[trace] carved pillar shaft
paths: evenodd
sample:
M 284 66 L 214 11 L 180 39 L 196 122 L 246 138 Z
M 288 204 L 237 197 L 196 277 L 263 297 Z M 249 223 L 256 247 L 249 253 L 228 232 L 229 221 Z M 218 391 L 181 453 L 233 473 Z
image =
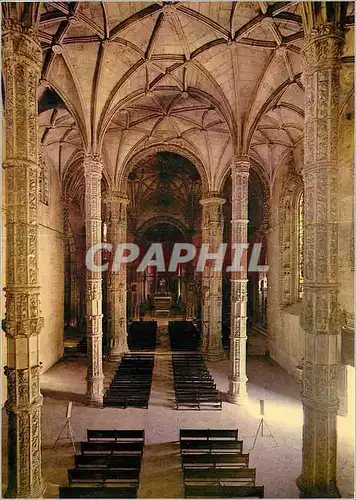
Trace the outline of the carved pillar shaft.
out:
M 109 355 L 111 360 L 115 361 L 120 359 L 124 353 L 128 351 L 127 341 L 126 314 L 127 316 L 126 283 L 126 265 L 122 264 L 119 270 L 112 270 L 109 275 L 108 280 L 108 323 L 110 342 L 110 350 Z M 127 229 L 127 210 L 128 198 L 124 195 L 117 193 L 113 193 L 106 201 L 106 205 L 108 229 L 108 242 L 115 245 L 122 243 L 126 243 Z
M 102 279 L 101 272 L 86 269 L 86 317 L 88 362 L 87 385 L 87 395 L 88 403 L 92 405 L 102 405 L 103 401 L 103 386 L 102 351 Z M 102 222 L 101 219 L 101 188 L 102 166 L 100 158 L 95 155 L 87 155 L 84 159 L 85 191 L 85 216 L 86 238 L 86 250 L 88 251 L 94 244 L 101 243 Z M 101 254 L 97 251 L 95 259 L 95 264 L 100 265 L 101 261 Z
M 67 278 L 69 282 L 69 289 L 67 289 L 69 293 L 69 306 L 70 310 L 69 321 L 69 326 L 76 327 L 78 326 L 78 315 L 79 295 L 77 279 L 77 255 L 75 241 L 74 239 L 69 217 L 70 209 L 69 201 L 65 198 L 63 206 L 64 234 L 68 242 L 69 256 L 69 272 Z
M 304 203 L 304 283 L 303 308 L 301 323 L 306 333 L 305 357 L 303 371 L 303 381 L 302 398 L 304 411 L 302 472 L 297 482 L 302 496 L 313 497 L 331 497 L 338 496 L 336 485 L 336 421 L 338 405 L 336 377 L 338 365 L 340 361 L 340 334 L 338 304 L 338 278 L 337 265 L 338 223 L 337 184 L 338 114 L 340 54 L 340 47 L 343 40 L 342 35 L 334 26 L 323 25 L 316 28 L 307 39 L 303 52 L 305 67 L 305 82 L 306 104 L 305 126 Z
M 209 259 L 204 266 L 202 277 L 202 326 L 201 349 L 207 358 L 216 361 L 224 357 L 224 353 L 222 345 L 222 272 L 214 269 L 215 262 Z M 199 200 L 203 208 L 202 243 L 209 245 L 209 253 L 213 253 L 217 252 L 221 243 L 223 243 L 223 217 L 222 206 L 226 201 L 213 193 L 209 197 Z
M 41 67 L 42 55 L 40 46 L 32 30 L 18 23 L 7 20 L 4 22 L 3 41 L 3 68 L 5 91 L 4 113 L 6 124 L 6 158 L 4 162 L 5 173 L 7 214 L 6 215 L 6 308 L 5 327 L 7 342 L 7 365 L 4 371 L 8 378 L 8 398 L 5 406 L 8 414 L 8 485 L 6 496 L 16 498 L 33 498 L 42 496 L 44 488 L 41 472 L 41 414 L 42 398 L 39 381 L 40 362 L 39 357 L 39 334 L 43 325 L 43 320 L 40 316 L 40 297 L 38 266 L 38 194 L 39 190 L 37 102 L 37 90 Z
M 246 370 L 246 344 L 247 338 L 246 331 L 247 309 L 247 250 L 245 250 L 241 259 L 241 271 L 232 271 L 231 276 L 231 314 L 230 349 L 230 372 L 228 398 L 229 402 L 235 404 L 243 404 L 247 397 L 247 392 L 246 385 L 247 381 Z M 248 197 L 248 180 L 250 163 L 247 157 L 242 157 L 235 160 L 232 165 L 232 201 L 231 240 L 232 244 L 247 244 L 247 229 L 248 221 L 247 217 Z

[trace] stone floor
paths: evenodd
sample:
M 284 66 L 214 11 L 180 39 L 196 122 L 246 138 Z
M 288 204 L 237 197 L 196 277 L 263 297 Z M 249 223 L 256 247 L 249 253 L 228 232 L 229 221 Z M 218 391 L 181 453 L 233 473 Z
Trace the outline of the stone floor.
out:
M 301 469 L 302 409 L 299 397 L 300 387 L 296 381 L 270 359 L 260 356 L 249 356 L 247 364 L 249 400 L 247 406 L 239 408 L 224 401 L 222 411 L 176 411 L 173 407 L 173 384 L 170 354 L 164 336 L 156 352 L 151 397 L 148 409 L 121 409 L 109 408 L 101 409 L 86 407 L 84 397 L 86 368 L 84 359 L 62 360 L 42 375 L 41 391 L 44 397 L 42 442 L 43 448 L 43 473 L 47 486 L 45 498 L 57 497 L 59 485 L 66 485 L 68 468 L 74 466 L 73 450 L 69 440 L 63 440 L 53 449 L 53 444 L 63 425 L 68 401 L 73 401 L 72 422 L 76 442 L 86 439 L 86 428 L 144 428 L 146 438 L 140 480 L 139 498 L 183 498 L 183 492 L 178 439 L 180 427 L 238 428 L 240 437 L 244 443 L 244 452 L 250 452 L 250 465 L 257 468 L 257 484 L 265 486 L 265 496 L 269 498 L 298 498 L 298 490 L 294 482 Z M 339 418 L 339 487 L 343 497 L 353 498 L 353 423 L 343 418 Z M 254 450 L 251 449 L 260 418 L 259 413 L 259 399 L 265 399 L 265 418 L 277 442 L 277 447 L 271 437 L 259 437 Z M 220 391 L 224 394 L 228 386 L 228 359 L 209 366 Z M 6 461 L 7 419 L 3 410 L 3 488 L 6 487 L 7 465 Z M 116 365 L 104 362 L 105 384 L 109 382 Z

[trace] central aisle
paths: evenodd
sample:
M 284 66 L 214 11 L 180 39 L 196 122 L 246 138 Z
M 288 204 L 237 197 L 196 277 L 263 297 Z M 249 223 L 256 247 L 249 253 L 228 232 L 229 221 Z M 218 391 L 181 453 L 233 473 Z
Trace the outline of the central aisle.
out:
M 169 419 L 163 422 L 161 419 L 154 418 L 154 419 L 149 418 L 149 432 L 146 428 L 146 439 L 141 467 L 140 482 L 140 486 L 138 494 L 140 498 L 183 498 L 183 483 L 179 450 L 179 443 L 176 436 L 172 436 L 173 440 L 167 442 L 167 426 L 171 427 Z M 160 408 L 169 409 L 173 408 L 174 394 L 172 368 L 172 359 L 171 354 L 166 352 L 158 346 L 155 355 L 155 360 L 149 405 L 149 415 L 151 415 L 153 410 L 155 416 L 159 416 L 154 410 Z M 150 436 L 155 436 L 154 441 L 159 440 L 159 435 L 162 435 L 162 442 L 150 442 Z

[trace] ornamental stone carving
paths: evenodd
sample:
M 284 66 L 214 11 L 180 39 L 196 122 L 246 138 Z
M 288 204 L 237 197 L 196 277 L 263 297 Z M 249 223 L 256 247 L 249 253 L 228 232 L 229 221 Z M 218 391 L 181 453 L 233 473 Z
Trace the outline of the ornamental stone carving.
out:
M 339 496 L 336 485 L 336 421 L 338 406 L 336 383 L 336 375 L 340 358 L 340 329 L 338 300 L 337 251 L 338 237 L 337 214 L 338 139 L 337 130 L 338 124 L 340 52 L 344 36 L 335 24 L 316 26 L 311 30 L 303 50 L 306 101 L 304 142 L 305 148 L 305 160 L 303 172 L 304 188 L 304 288 L 301 324 L 306 333 L 302 396 L 304 415 L 302 472 L 297 481 L 302 496 L 313 497 L 332 497 Z
M 126 318 L 127 313 L 126 286 L 126 265 L 121 265 L 119 270 L 109 270 L 108 293 L 107 299 L 108 303 L 108 325 L 110 341 L 110 349 L 109 354 L 110 360 L 115 361 L 119 360 L 128 349 L 127 343 Z M 107 238 L 109 243 L 116 245 L 122 243 L 126 243 L 127 225 L 127 206 L 129 201 L 127 197 L 117 192 L 113 192 L 105 199 L 108 233 Z
M 93 271 L 86 269 L 86 276 L 85 297 L 86 303 L 87 325 L 88 362 L 87 385 L 87 395 L 88 403 L 94 406 L 101 406 L 103 402 L 103 381 L 104 379 L 102 367 L 102 279 L 101 272 Z M 86 237 L 86 246 L 87 252 L 94 244 L 101 243 L 101 187 L 102 165 L 100 157 L 96 155 L 91 154 L 84 157 L 85 195 L 85 215 Z M 98 266 L 101 262 L 101 254 L 97 252 L 95 261 Z
M 201 341 L 201 349 L 207 358 L 217 362 L 224 357 L 224 353 L 222 345 L 222 272 L 214 270 L 214 261 L 208 260 L 204 266 L 202 280 L 202 315 L 203 333 Z M 202 227 L 202 243 L 209 244 L 209 253 L 217 252 L 220 244 L 223 243 L 223 213 L 222 208 L 225 200 L 214 193 L 210 193 L 210 195 L 200 201 L 203 208 Z
M 7 378 L 8 398 L 5 405 L 8 417 L 8 486 L 5 496 L 15 498 L 34 498 L 43 496 L 44 487 L 41 471 L 41 443 L 40 420 L 42 397 L 39 391 L 39 334 L 43 325 L 40 307 L 40 294 L 38 272 L 38 222 L 37 218 L 39 174 L 37 109 L 37 90 L 42 60 L 42 52 L 34 31 L 18 22 L 7 19 L 3 21 L 2 49 L 4 85 L 5 89 L 4 111 L 6 124 L 5 157 L 4 161 L 7 211 L 6 218 L 7 237 L 6 242 L 6 307 L 4 327 L 6 333 L 8 358 L 5 374 Z
M 241 262 L 242 271 L 231 273 L 231 319 L 230 342 L 230 373 L 229 382 L 228 401 L 234 404 L 243 404 L 247 398 L 246 382 L 247 384 L 246 369 L 246 344 L 247 338 L 246 331 L 247 309 L 247 254 L 244 252 Z M 248 180 L 250 164 L 248 157 L 233 158 L 231 165 L 232 189 L 232 209 L 231 232 L 231 240 L 232 244 L 247 243 L 247 232 Z

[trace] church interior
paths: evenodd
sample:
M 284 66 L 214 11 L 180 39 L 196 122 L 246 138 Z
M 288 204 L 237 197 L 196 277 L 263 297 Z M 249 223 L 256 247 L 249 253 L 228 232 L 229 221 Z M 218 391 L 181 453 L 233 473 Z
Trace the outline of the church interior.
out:
M 61 2 L 2 2 L 2 334 L 2 493 L 8 498 L 354 498 L 354 245 L 354 2 L 307 2 L 65 1 Z M 182 258 L 173 271 L 168 264 L 176 245 L 197 249 L 191 260 Z M 157 244 L 162 249 L 164 268 L 153 259 L 141 270 L 143 257 Z M 111 249 L 124 245 L 126 262 L 115 268 Z M 214 256 L 226 244 L 226 263 L 214 267 Z M 242 249 L 239 266 L 229 271 L 236 245 Z M 88 249 L 102 245 L 95 255 L 95 267 L 88 266 Z M 204 247 L 212 253 L 200 270 L 198 263 Z M 128 247 L 138 247 L 138 255 L 130 260 Z

